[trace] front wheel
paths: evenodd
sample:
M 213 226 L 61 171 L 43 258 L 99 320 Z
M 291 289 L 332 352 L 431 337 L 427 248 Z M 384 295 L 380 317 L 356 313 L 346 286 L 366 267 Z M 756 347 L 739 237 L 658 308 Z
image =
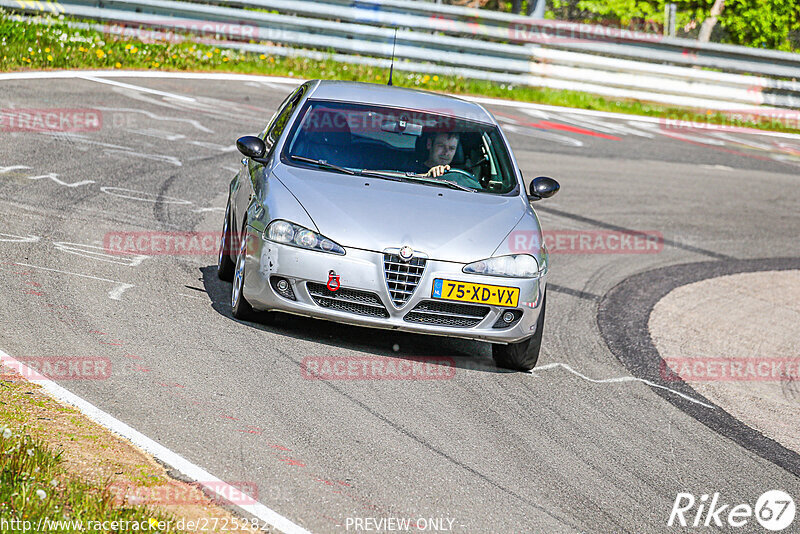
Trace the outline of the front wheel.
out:
M 546 291 L 542 298 L 541 309 L 537 322 L 535 334 L 531 337 L 516 343 L 504 345 L 494 344 L 492 348 L 493 359 L 498 367 L 503 368 L 520 371 L 529 371 L 534 368 L 538 360 L 542 339 L 542 334 L 545 316 L 546 296 Z
M 226 281 L 232 281 L 234 272 L 234 264 L 230 256 L 232 245 L 230 225 L 230 205 L 226 207 L 225 217 L 218 257 L 217 274 L 220 279 Z
M 240 244 L 235 264 L 235 268 L 233 274 L 232 291 L 231 296 L 232 316 L 238 319 L 245 320 L 251 319 L 254 314 L 252 307 L 245 298 L 243 293 L 245 277 L 245 265 L 247 242 L 247 228 L 245 224 L 242 229 L 242 233 L 240 237 Z

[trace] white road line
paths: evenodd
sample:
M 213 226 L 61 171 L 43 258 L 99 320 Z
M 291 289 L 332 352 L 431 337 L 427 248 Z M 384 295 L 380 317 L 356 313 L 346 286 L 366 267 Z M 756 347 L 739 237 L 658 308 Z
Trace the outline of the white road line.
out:
M 97 107 L 96 109 L 103 111 L 108 111 L 126 113 L 138 113 L 146 115 L 150 119 L 161 121 L 184 122 L 190 124 L 199 130 L 208 133 L 214 133 L 214 131 L 204 126 L 197 120 L 180 117 L 173 117 L 158 115 L 149 111 L 133 108 L 103 107 Z
M 41 238 L 38 236 L 34 236 L 29 234 L 27 237 L 23 236 L 19 236 L 11 234 L 0 233 L 0 242 L 25 243 L 31 243 L 38 242 Z
M 101 261 L 111 263 L 134 267 L 140 265 L 143 261 L 152 256 L 137 254 L 115 254 L 109 253 L 110 249 L 104 246 L 66 242 L 52 242 L 55 249 L 63 252 Z
M 133 284 L 121 283 L 120 285 L 113 289 L 108 293 L 109 298 L 113 300 L 121 300 L 121 296 L 124 291 L 135 286 Z
M 174 452 L 146 436 L 85 400 L 48 379 L 37 380 L 37 382 L 51 397 L 75 407 L 90 419 L 132 442 L 132 443 L 201 485 L 209 492 L 215 494 L 224 499 L 238 491 L 228 484 Z M 253 504 L 238 504 L 239 508 L 278 529 L 288 534 L 310 534 L 310 532 L 262 504 L 257 502 Z M 0 349 L 0 362 L 15 370 L 24 376 L 32 376 L 32 370 Z
M 72 188 L 90 184 L 96 182 L 93 180 L 83 180 L 78 182 L 68 183 L 63 181 L 58 178 L 58 174 L 54 173 L 48 173 L 48 174 L 36 176 L 29 176 L 28 179 L 31 180 L 49 179 L 59 185 L 68 187 Z
M 555 114 L 562 113 L 568 113 L 578 115 L 583 115 L 645 123 L 663 124 L 667 129 L 664 118 L 582 109 L 548 105 L 525 102 L 464 95 L 448 94 L 451 96 L 481 104 L 516 107 L 522 110 L 526 109 L 547 111 Z M 696 129 L 721 130 L 756 135 L 794 139 L 800 139 L 800 134 L 789 133 L 727 126 L 723 125 L 692 122 L 686 125 Z M 731 110 L 745 113 L 748 110 Z M 776 110 L 776 112 L 786 113 L 786 110 Z M 674 129 L 681 129 L 676 126 L 669 126 Z
M 52 268 L 45 267 L 22 263 L 14 262 L 13 265 L 61 273 L 105 282 L 117 284 L 117 286 L 109 292 L 108 296 L 113 300 L 121 300 L 120 297 L 122 293 L 127 289 L 134 287 L 134 284 L 129 284 L 114 280 L 87 275 L 79 273 L 75 273 Z
M 585 144 L 581 141 L 564 135 L 554 133 L 551 131 L 529 126 L 519 126 L 511 124 L 507 124 L 502 127 L 506 131 L 521 135 L 558 143 L 566 146 L 581 147 Z
M 77 78 L 85 76 L 94 77 L 125 78 L 160 78 L 208 80 L 231 81 L 257 81 L 298 86 L 306 81 L 298 78 L 278 77 L 244 74 L 222 73 L 203 73 L 181 72 L 149 71 L 121 70 L 56 70 L 54 71 L 33 71 L 6 73 L 0 73 L 0 81 L 8 79 L 62 79 Z
M 705 403 L 701 401 L 677 391 L 645 379 L 631 376 L 627 376 L 604 379 L 593 379 L 573 369 L 567 364 L 558 362 L 536 367 L 529 373 L 535 376 L 537 371 L 542 371 L 560 367 L 591 383 L 610 383 L 633 382 L 641 382 L 647 385 L 668 391 L 689 401 L 710 409 L 714 409 L 714 406 Z
M 596 118 L 588 118 L 585 116 L 573 116 L 569 114 L 561 114 L 556 116 L 557 120 L 574 124 L 578 126 L 603 132 L 613 135 L 633 135 L 648 138 L 653 138 L 654 134 L 648 133 L 630 125 L 621 124 L 614 122 L 605 122 Z M 532 110 L 526 110 L 526 113 L 531 113 Z
M 188 102 L 196 102 L 195 98 L 162 91 L 134 85 L 98 77 L 94 76 L 78 76 L 78 78 L 86 80 L 110 85 L 139 92 L 157 95 Z
M 224 212 L 226 211 L 226 208 L 222 207 L 206 207 L 204 208 L 200 208 L 192 210 L 192 212 L 197 213 L 213 211 L 217 211 Z
M 105 186 L 100 188 L 102 192 L 122 198 L 141 201 L 145 202 L 169 204 L 188 205 L 193 203 L 191 201 L 162 195 L 157 196 L 151 193 L 124 188 L 107 186 Z M 141 196 L 132 196 L 124 193 L 133 193 Z M 155 198 L 145 198 L 148 195 Z
M 13 165 L 15 166 L 4 167 L 0 167 L 0 174 L 2 174 L 10 172 L 16 170 L 26 169 L 30 169 L 31 168 L 26 166 L 20 165 Z
M 0 74 L 0 80 L 41 79 L 57 79 L 90 77 L 99 80 L 106 77 L 121 78 L 160 78 L 229 81 L 258 81 L 264 83 L 276 83 L 294 86 L 300 85 L 306 80 L 291 78 L 241 74 L 213 73 L 164 72 L 154 71 L 79 71 L 51 71 L 6 73 Z M 569 113 L 647 123 L 663 123 L 663 118 L 548 105 L 493 98 L 449 94 L 460 99 L 488 105 L 517 107 L 521 109 L 541 110 L 556 113 Z M 732 128 L 730 131 L 755 135 L 795 139 L 800 139 L 800 134 L 776 132 L 746 128 Z M 694 128 L 717 130 L 726 127 L 712 124 L 693 124 Z M 786 110 L 775 110 L 779 113 L 786 113 Z
M 100 281 L 108 282 L 112 283 L 121 284 L 121 282 L 114 280 L 77 273 L 70 272 L 57 269 L 39 266 L 23 263 L 13 262 L 13 266 L 14 265 L 43 270 L 62 273 L 80 277 L 92 279 Z

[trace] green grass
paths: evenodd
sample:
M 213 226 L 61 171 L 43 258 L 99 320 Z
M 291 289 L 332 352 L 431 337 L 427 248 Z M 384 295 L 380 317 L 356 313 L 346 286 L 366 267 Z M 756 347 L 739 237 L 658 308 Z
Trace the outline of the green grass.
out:
M 83 531 L 87 531 L 88 521 L 111 522 L 120 522 L 116 531 L 107 528 L 103 531 L 129 532 L 142 531 L 141 525 L 150 526 L 150 531 L 173 532 L 174 518 L 142 506 L 120 506 L 106 486 L 95 485 L 70 477 L 62 466 L 60 454 L 51 450 L 40 441 L 32 438 L 22 430 L 18 432 L 0 424 L 0 532 L 31 532 L 41 526 L 40 532 L 77 532 L 74 521 L 82 521 Z M 71 527 L 66 524 L 54 525 L 53 521 L 73 521 Z M 138 523 L 140 528 L 131 527 L 132 522 Z M 50 522 L 46 530 L 44 522 L 45 518 Z M 163 531 L 155 526 L 167 526 Z
M 382 82 L 388 79 L 388 69 L 323 60 L 246 53 L 192 42 L 145 42 L 72 27 L 63 19 L 49 19 L 49 24 L 25 21 L 0 10 L 0 70 L 5 72 L 32 69 L 152 69 L 174 71 L 215 71 L 296 77 L 300 79 L 337 79 L 370 82 Z M 394 81 L 397 86 L 468 95 L 474 95 L 594 110 L 679 119 L 685 121 L 795 132 L 800 132 L 796 123 L 779 119 L 754 119 L 748 116 L 732 117 L 720 112 L 685 109 L 621 99 L 611 99 L 582 92 L 509 85 L 460 77 L 395 71 Z

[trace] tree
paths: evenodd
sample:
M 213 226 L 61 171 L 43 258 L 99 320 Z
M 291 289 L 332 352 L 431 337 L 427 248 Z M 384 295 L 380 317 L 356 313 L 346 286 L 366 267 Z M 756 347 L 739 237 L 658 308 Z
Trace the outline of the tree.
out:
M 713 5 L 707 18 L 703 21 L 699 35 L 698 40 L 702 42 L 708 42 L 710 38 L 713 29 L 717 22 L 719 16 L 724 8 L 725 0 L 716 0 Z
M 691 29 L 701 24 L 699 40 L 710 40 L 712 32 L 719 24 L 718 39 L 729 43 L 791 51 L 790 33 L 800 31 L 800 3 L 796 0 L 672 0 L 677 6 L 677 26 L 684 29 L 684 36 L 694 35 Z M 600 22 L 629 28 L 641 26 L 642 22 L 648 22 L 647 26 L 652 27 L 654 23 L 663 25 L 666 0 L 576 0 L 552 0 L 553 12 L 556 17 L 562 14 L 577 14 L 579 18 L 570 18 L 587 22 Z

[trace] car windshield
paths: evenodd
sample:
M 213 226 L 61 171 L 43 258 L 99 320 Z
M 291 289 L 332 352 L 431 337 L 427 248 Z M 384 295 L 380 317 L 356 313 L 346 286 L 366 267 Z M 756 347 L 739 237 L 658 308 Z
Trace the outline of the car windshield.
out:
M 496 126 L 440 114 L 364 104 L 312 100 L 306 103 L 288 136 L 283 155 L 285 161 L 295 165 L 315 167 L 348 174 L 364 175 L 396 180 L 405 180 L 482 193 L 505 194 L 515 190 L 517 182 L 505 144 Z M 437 177 L 425 176 L 431 168 L 448 164 L 450 169 Z

